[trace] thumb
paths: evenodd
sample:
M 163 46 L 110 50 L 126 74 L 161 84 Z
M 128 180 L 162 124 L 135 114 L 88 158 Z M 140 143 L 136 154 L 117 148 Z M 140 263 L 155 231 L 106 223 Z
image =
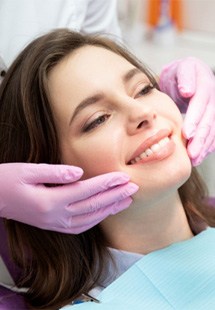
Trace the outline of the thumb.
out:
M 177 69 L 177 77 L 176 75 L 178 85 L 178 89 L 181 96 L 185 98 L 189 98 L 189 97 L 193 96 L 196 90 L 196 71 L 195 64 L 191 57 L 189 57 L 184 60 L 182 60 Z
M 27 164 L 23 178 L 23 182 L 27 183 L 36 184 L 50 183 L 61 184 L 69 183 L 74 182 L 80 179 L 83 174 L 83 170 L 81 168 L 73 166 L 65 165 L 61 165 L 41 164 Z

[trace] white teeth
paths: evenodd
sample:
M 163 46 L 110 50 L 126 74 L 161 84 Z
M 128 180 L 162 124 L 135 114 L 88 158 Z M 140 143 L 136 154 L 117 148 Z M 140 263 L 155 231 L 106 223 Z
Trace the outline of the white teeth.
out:
M 149 147 L 145 152 L 147 156 L 147 157 L 153 154 L 153 152 Z
M 169 138 L 167 137 L 159 141 L 159 145 L 161 146 L 165 146 L 169 141 Z
M 147 157 L 147 156 L 146 152 L 144 152 L 139 155 L 139 156 L 141 159 Z
M 133 159 L 132 159 L 130 163 L 133 164 L 144 158 L 148 157 L 157 152 L 169 142 L 171 140 L 167 137 L 164 138 L 157 143 L 153 144 L 150 148 L 148 148 L 138 156 Z
M 153 152 L 159 151 L 158 150 L 162 147 L 158 144 L 155 144 L 150 147 Z

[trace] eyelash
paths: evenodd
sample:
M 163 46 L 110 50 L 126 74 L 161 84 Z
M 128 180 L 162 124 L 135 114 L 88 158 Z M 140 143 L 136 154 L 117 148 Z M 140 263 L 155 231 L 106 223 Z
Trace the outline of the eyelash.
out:
M 107 120 L 110 116 L 109 114 L 104 114 L 98 117 L 93 121 L 85 127 L 84 127 L 83 131 L 86 132 L 88 132 L 93 129 L 97 127 L 102 123 Z M 104 119 L 104 121 L 101 120 Z
M 88 132 L 94 129 L 99 126 L 107 120 L 110 116 L 109 114 L 104 114 L 98 117 L 93 121 L 89 124 L 87 125 L 83 128 L 83 132 Z M 154 85 L 150 84 L 149 84 L 145 86 L 141 89 L 141 91 L 134 97 L 137 98 L 148 94 L 154 89 Z
M 141 89 L 140 93 L 139 91 L 135 98 L 139 97 L 140 96 L 149 94 L 155 87 L 154 85 L 150 84 L 149 84 L 145 86 Z

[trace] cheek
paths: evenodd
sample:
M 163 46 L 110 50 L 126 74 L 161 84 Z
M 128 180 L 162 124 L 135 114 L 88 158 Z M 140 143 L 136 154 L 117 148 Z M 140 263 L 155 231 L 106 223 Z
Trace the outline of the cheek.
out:
M 69 148 L 67 143 L 63 148 L 63 163 L 77 166 L 83 168 L 84 172 L 82 179 L 85 179 L 89 178 L 106 173 L 119 170 L 119 155 L 117 147 L 112 141 L 105 139 L 100 139 L 102 138 L 97 139 L 82 139 L 73 143 Z
M 115 157 L 112 151 L 111 153 L 109 148 L 102 147 L 100 146 L 101 147 L 96 147 L 91 149 L 91 150 L 87 149 L 84 158 L 79 152 L 79 165 L 84 171 L 84 173 L 83 178 L 87 179 L 92 177 L 106 173 L 117 170 L 118 164 L 116 160 L 116 155 Z
M 172 105 L 169 111 L 170 111 L 172 118 L 173 124 L 174 122 L 179 131 L 181 131 L 183 123 L 183 117 L 179 110 L 178 109 L 175 103 L 173 104 L 175 105 Z
M 183 122 L 182 113 L 181 115 L 180 111 L 174 101 L 167 95 L 165 93 L 159 92 L 160 93 L 156 94 L 160 96 L 156 98 L 155 103 L 158 114 L 159 113 L 175 123 L 179 126 L 181 127 Z

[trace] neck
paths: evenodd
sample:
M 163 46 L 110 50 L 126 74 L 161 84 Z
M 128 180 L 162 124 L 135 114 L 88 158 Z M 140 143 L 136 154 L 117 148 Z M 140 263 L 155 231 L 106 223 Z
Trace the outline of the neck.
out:
M 187 220 L 185 212 L 178 193 L 177 194 L 162 200 L 159 203 L 147 204 L 147 206 L 140 205 L 137 203 L 132 204 L 128 209 L 116 215 L 111 216 L 102 222 L 101 226 L 107 240 L 109 246 L 114 248 L 142 254 L 146 254 L 165 247 L 173 243 L 185 240 L 191 238 L 193 235 Z

